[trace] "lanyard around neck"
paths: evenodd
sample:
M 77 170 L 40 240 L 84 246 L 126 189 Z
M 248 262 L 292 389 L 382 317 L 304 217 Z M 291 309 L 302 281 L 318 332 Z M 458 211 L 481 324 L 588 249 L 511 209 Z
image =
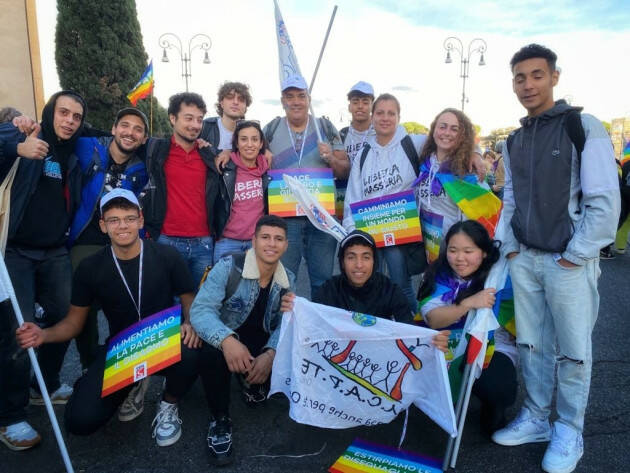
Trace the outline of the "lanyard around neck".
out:
M 305 145 L 310 119 L 310 114 L 307 118 L 306 126 L 303 133 L 302 144 L 299 155 L 298 155 L 297 151 L 295 147 L 295 141 L 293 137 L 293 133 L 288 123 L 288 119 L 286 120 L 287 128 L 293 149 L 295 153 L 298 158 L 298 166 L 300 166 L 301 161 Z
M 142 284 L 143 262 L 143 242 L 144 241 L 140 240 L 141 249 L 140 250 L 139 271 L 138 290 L 138 296 L 137 303 L 135 301 L 125 277 L 121 269 L 117 258 L 116 257 L 113 247 L 110 247 L 115 265 L 136 310 L 138 315 L 138 320 L 142 319 L 141 318 L 141 290 Z

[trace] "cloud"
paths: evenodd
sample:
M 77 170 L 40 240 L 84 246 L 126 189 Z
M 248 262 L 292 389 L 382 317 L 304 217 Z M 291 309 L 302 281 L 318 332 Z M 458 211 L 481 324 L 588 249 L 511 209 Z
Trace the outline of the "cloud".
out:
M 405 92 L 416 92 L 418 91 L 414 88 L 410 86 L 402 85 L 397 85 L 392 87 L 392 90 L 396 91 Z
M 277 106 L 281 105 L 281 103 L 280 99 L 276 99 L 269 98 L 265 99 L 262 99 L 261 102 L 266 105 L 270 105 Z

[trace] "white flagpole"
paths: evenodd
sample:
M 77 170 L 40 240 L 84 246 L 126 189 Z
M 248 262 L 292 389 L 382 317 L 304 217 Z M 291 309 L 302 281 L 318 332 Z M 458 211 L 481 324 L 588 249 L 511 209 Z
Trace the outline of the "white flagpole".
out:
M 320 52 L 309 88 L 309 94 L 312 93 L 312 88 L 313 90 L 315 80 L 320 66 L 323 55 L 330 33 L 335 17 L 337 9 L 337 5 L 335 5 L 333 11 L 328 27 L 322 46 Z
M 51 421 L 54 432 L 67 473 L 74 473 L 67 449 L 58 424 L 40 368 L 33 347 L 27 350 L 42 396 L 44 400 L 48 415 Z M 5 296 L 9 297 L 18 322 L 18 326 L 22 325 L 24 321 L 15 293 L 14 289 L 3 258 L 0 258 L 0 285 L 5 292 Z

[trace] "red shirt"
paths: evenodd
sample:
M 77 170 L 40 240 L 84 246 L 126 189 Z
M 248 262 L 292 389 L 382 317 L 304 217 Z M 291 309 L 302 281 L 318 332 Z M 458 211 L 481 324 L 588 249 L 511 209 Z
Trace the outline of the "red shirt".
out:
M 202 160 L 196 142 L 191 152 L 186 152 L 171 136 L 171 142 L 169 154 L 164 165 L 167 198 L 166 213 L 161 232 L 168 236 L 195 237 L 210 236 L 208 221 L 206 199 L 205 195 L 207 166 Z

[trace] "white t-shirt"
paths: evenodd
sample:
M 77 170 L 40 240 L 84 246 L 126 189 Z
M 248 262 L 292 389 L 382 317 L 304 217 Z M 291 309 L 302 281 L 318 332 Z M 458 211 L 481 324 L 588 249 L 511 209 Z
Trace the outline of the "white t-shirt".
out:
M 366 131 L 356 131 L 350 124 L 344 143 L 345 149 L 350 161 L 351 167 L 354 163 L 356 157 L 357 160 L 361 155 L 361 151 L 364 145 L 370 138 L 375 136 L 375 131 L 371 125 Z
M 217 122 L 220 134 L 219 149 L 222 150 L 232 150 L 232 142 L 233 132 L 227 129 L 223 125 L 220 117 Z

